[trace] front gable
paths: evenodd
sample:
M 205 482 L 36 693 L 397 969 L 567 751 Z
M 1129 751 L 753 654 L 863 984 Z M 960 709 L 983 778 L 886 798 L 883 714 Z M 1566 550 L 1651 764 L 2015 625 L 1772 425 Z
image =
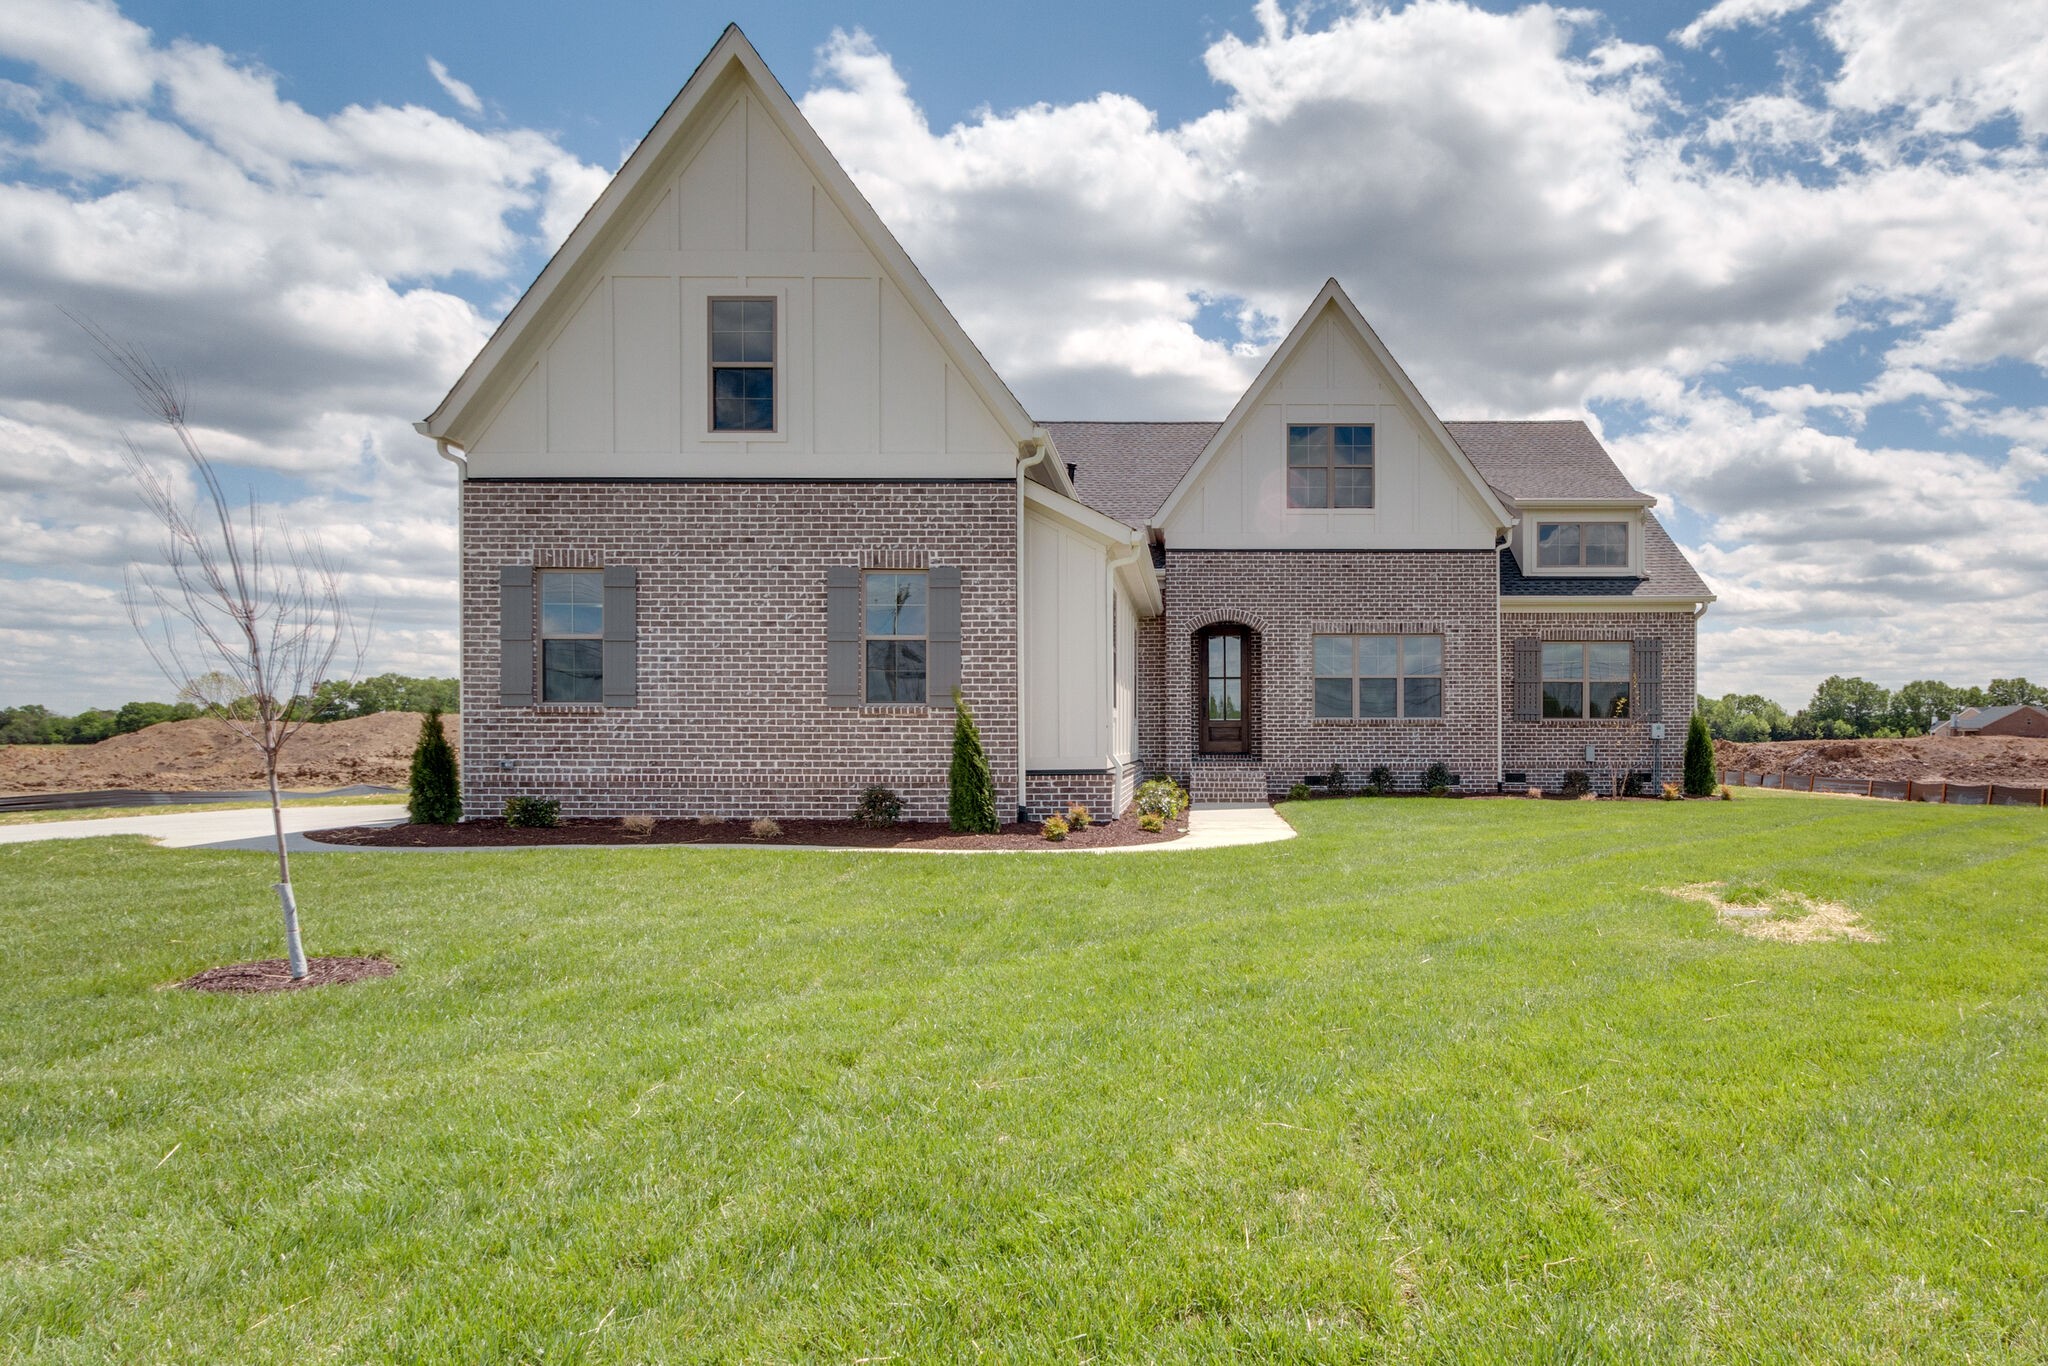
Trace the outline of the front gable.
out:
M 1033 439 L 1033 425 L 739 33 L 731 28 L 422 430 L 466 452 L 470 477 L 1012 478 L 1020 445 Z M 711 430 L 708 309 L 722 295 L 774 301 L 776 430 L 742 433 Z
M 1490 549 L 1512 519 L 1333 279 L 1327 283 L 1153 520 L 1171 549 Z M 1373 429 L 1373 507 L 1310 509 L 1289 507 L 1286 446 L 1290 424 L 1369 426 Z

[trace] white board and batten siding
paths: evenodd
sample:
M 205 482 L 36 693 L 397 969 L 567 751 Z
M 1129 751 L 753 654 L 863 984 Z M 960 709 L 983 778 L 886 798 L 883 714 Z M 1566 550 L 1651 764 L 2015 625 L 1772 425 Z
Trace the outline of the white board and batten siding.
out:
M 1223 429 L 1221 446 L 1173 511 L 1164 530 L 1167 544 L 1175 549 L 1492 549 L 1496 520 L 1458 466 L 1334 306 L 1324 312 L 1239 424 Z M 1289 424 L 1370 424 L 1374 429 L 1375 506 L 1371 509 L 1298 510 L 1287 506 L 1286 435 Z
M 1136 623 L 1137 611 L 1127 590 L 1110 574 L 1111 550 L 1101 540 L 1033 507 L 1027 506 L 1024 523 L 1022 619 L 1026 768 L 1036 771 L 1102 771 L 1129 761 L 1134 740 Z
M 1005 478 L 1014 472 L 1015 445 L 749 88 L 736 82 L 702 123 L 699 137 L 679 139 L 621 209 L 619 233 L 594 266 L 565 281 L 566 308 L 529 353 L 468 448 L 471 475 L 484 477 Z M 777 432 L 740 434 L 709 431 L 708 300 L 731 295 L 774 298 L 777 305 Z

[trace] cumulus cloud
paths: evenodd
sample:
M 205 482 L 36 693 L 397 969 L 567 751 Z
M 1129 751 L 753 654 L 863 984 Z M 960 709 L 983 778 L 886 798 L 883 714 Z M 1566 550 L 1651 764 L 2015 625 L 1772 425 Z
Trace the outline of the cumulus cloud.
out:
M 429 55 L 426 60 L 429 71 L 435 80 L 458 106 L 474 115 L 481 115 L 483 111 L 483 102 L 472 86 L 453 76 L 444 63 Z
M 1677 43 L 1689 48 L 1697 48 L 1713 33 L 1752 25 L 1765 24 L 1810 7 L 1814 0 L 1720 0 L 1671 36 Z

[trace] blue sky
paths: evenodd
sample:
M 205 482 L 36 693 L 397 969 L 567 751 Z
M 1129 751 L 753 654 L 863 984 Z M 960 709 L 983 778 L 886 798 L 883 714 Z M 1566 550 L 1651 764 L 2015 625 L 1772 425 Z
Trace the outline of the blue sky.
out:
M 371 668 L 453 669 L 453 492 L 445 466 L 410 432 L 731 19 L 736 18 L 977 341 L 1037 416 L 1218 417 L 1325 275 L 1337 274 L 1445 417 L 1582 415 L 1592 421 L 1721 594 L 1702 626 L 1702 688 L 1767 692 L 1796 705 L 1826 673 L 1968 681 L 2048 669 L 2048 98 L 2038 0 L 1727 0 L 1564 10 L 1496 3 L 960 6 L 469 5 L 316 7 L 10 0 L 0 14 L 0 703 L 75 707 L 161 693 L 119 608 L 121 566 L 152 551 L 113 460 L 133 416 L 58 309 L 84 311 L 186 370 L 210 448 L 350 567 L 351 591 L 379 606 Z

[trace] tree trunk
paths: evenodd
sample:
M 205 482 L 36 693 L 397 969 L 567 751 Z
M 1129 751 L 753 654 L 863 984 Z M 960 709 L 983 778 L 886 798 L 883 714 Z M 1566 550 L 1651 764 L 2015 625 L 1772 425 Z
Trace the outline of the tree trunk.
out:
M 276 770 L 276 757 L 274 751 L 266 755 L 267 780 L 273 816 L 273 825 L 279 869 L 279 880 L 275 885 L 281 904 L 284 921 L 290 977 L 296 981 L 305 978 L 307 970 L 291 878 L 285 833 L 283 829 L 281 799 Z

